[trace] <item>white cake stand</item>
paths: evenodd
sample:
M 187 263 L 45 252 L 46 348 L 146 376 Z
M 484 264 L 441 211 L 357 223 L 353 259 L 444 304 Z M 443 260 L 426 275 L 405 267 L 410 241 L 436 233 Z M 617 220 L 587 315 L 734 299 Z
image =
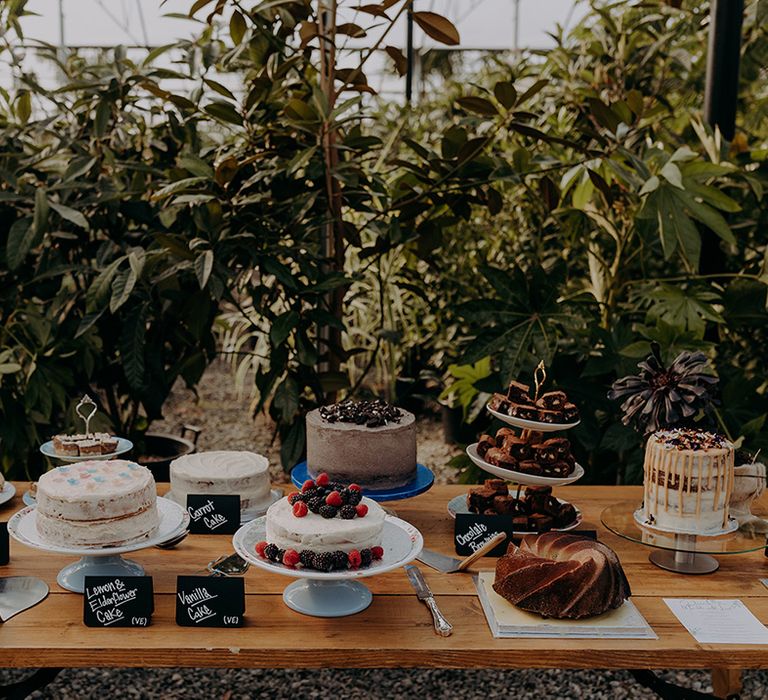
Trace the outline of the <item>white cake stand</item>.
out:
M 550 432 L 568 430 L 579 425 L 580 420 L 572 423 L 547 423 L 520 418 L 499 412 L 487 405 L 486 408 L 495 418 L 509 425 L 532 431 L 545 433 Z
M 408 523 L 389 514 L 385 518 L 382 540 L 384 554 L 381 560 L 374 561 L 369 567 L 354 570 L 323 572 L 311 569 L 293 568 L 261 558 L 255 552 L 255 544 L 266 539 L 266 517 L 261 517 L 241 527 L 233 537 L 234 550 L 244 559 L 253 565 L 271 572 L 300 579 L 286 587 L 282 597 L 288 607 L 302 614 L 320 617 L 341 617 L 364 611 L 372 603 L 372 592 L 356 579 L 377 575 L 402 567 L 415 559 L 423 547 L 423 538 L 419 531 Z
M 117 547 L 100 548 L 96 547 L 65 547 L 51 544 L 41 538 L 36 528 L 36 507 L 27 507 L 14 514 L 8 522 L 8 532 L 13 538 L 26 546 L 53 553 L 77 555 L 81 557 L 78 561 L 63 568 L 57 576 L 57 582 L 63 588 L 78 593 L 83 593 L 85 576 L 119 576 L 144 575 L 144 569 L 140 564 L 134 561 L 122 558 L 122 554 L 147 548 L 171 539 L 187 529 L 189 524 L 189 516 L 184 508 L 166 498 L 157 498 L 157 505 L 160 523 L 156 532 L 152 537 Z
M 47 457 L 66 463 L 73 463 L 85 461 L 101 461 L 113 459 L 130 451 L 133 447 L 133 443 L 129 440 L 125 438 L 117 437 L 118 444 L 117 448 L 114 452 L 106 454 L 82 455 L 64 455 L 55 452 L 52 440 L 43 443 L 40 448 L 40 452 Z
M 484 470 L 498 477 L 518 484 L 531 485 L 558 486 L 566 485 L 574 482 L 580 479 L 584 474 L 584 469 L 576 462 L 573 472 L 569 476 L 560 478 L 556 477 L 547 477 L 538 475 L 534 475 L 502 468 L 489 463 L 479 456 L 477 451 L 478 443 L 472 443 L 466 449 L 466 453 L 475 465 Z

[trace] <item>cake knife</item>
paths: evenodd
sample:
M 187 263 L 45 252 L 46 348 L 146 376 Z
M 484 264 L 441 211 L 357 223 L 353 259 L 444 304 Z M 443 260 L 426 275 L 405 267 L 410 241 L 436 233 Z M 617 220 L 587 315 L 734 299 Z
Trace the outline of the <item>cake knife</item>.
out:
M 464 571 L 479 558 L 483 556 L 507 539 L 507 535 L 503 532 L 497 533 L 476 551 L 462 560 L 442 554 L 423 548 L 417 558 L 421 562 L 443 573 L 452 573 Z
M 453 627 L 442 614 L 435 601 L 433 595 L 426 582 L 419 568 L 414 565 L 405 565 L 405 569 L 411 584 L 417 594 L 418 599 L 426 604 L 432 614 L 435 632 L 441 636 L 451 636 Z

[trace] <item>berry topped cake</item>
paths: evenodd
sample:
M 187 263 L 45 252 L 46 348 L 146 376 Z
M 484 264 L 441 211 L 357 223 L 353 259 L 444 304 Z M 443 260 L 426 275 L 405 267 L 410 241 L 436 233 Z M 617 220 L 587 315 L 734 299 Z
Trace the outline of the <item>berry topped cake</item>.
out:
M 357 483 L 364 488 L 375 489 L 395 488 L 411 482 L 416 477 L 416 425 L 414 415 L 380 400 L 354 402 L 350 400 L 311 411 L 306 417 L 307 439 L 307 466 L 310 477 L 314 478 L 321 473 L 327 473 L 332 480 L 344 483 Z
M 125 460 L 81 462 L 53 469 L 40 477 L 37 490 L 36 525 L 40 537 L 55 545 L 68 546 L 108 547 L 119 546 L 149 538 L 156 532 L 159 522 L 155 480 L 147 468 Z
M 734 446 L 721 435 L 691 429 L 677 428 L 654 432 L 647 441 L 644 464 L 644 500 L 641 514 L 643 523 L 665 531 L 696 534 L 718 533 L 729 526 L 729 502 L 734 482 Z
M 381 545 L 385 514 L 383 510 L 374 500 L 363 497 L 360 486 L 353 484 L 347 486 L 331 481 L 327 474 L 321 472 L 315 480 L 307 480 L 299 493 L 295 492 L 271 505 L 266 514 L 266 540 L 256 544 L 256 554 L 277 563 L 325 571 L 353 569 L 368 566 L 375 559 L 380 559 L 384 553 Z

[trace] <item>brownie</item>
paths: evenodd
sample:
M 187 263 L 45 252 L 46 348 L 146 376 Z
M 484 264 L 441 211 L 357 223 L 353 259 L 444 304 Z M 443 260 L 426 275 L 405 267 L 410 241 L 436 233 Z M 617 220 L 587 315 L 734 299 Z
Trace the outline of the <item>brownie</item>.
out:
M 564 413 L 559 410 L 552 410 L 538 409 L 536 412 L 537 416 L 532 420 L 537 420 L 543 423 L 552 424 L 564 423 Z
M 565 438 L 551 438 L 540 443 L 533 445 L 533 451 L 537 460 L 549 464 L 566 459 L 570 454 L 570 442 Z
M 579 420 L 579 411 L 576 405 L 572 403 L 566 403 L 562 408 L 564 419 L 567 423 L 575 422 Z
M 565 393 L 561 391 L 552 391 L 543 394 L 536 402 L 537 407 L 550 410 L 562 409 L 568 401 L 568 399 Z
M 542 467 L 536 462 L 531 460 L 518 462 L 517 471 L 528 474 L 533 475 L 542 475 L 543 471 Z
M 486 454 L 485 459 L 489 464 L 505 469 L 515 470 L 517 466 L 517 460 L 502 449 L 496 448 L 490 448 Z
M 530 386 L 512 380 L 507 388 L 506 397 L 511 403 L 518 404 L 531 404 L 530 391 Z
M 555 527 L 560 528 L 566 527 L 572 524 L 576 520 L 577 514 L 575 507 L 569 503 L 562 503 L 559 512 L 555 518 Z
M 504 515 L 513 515 L 511 516 L 524 515 L 527 513 L 525 505 L 522 501 L 510 495 L 499 495 L 494 498 L 493 507 L 496 513 Z
M 484 482 L 484 487 L 492 490 L 498 495 L 507 495 L 509 491 L 508 485 L 506 481 L 502 479 L 486 479 Z
M 513 405 L 510 411 L 510 415 L 521 419 L 534 421 L 537 420 L 542 411 L 533 406 L 527 405 Z
M 547 476 L 557 478 L 563 478 L 568 476 L 574 471 L 574 465 L 566 461 L 559 461 L 545 466 L 544 473 Z
M 547 485 L 530 485 L 526 486 L 525 495 L 528 496 L 540 495 L 551 496 L 552 492 L 552 487 Z
M 530 531 L 529 522 L 529 518 L 526 514 L 522 516 L 517 516 L 512 518 L 513 531 Z
M 493 510 L 493 499 L 498 495 L 496 491 L 482 486 L 481 488 L 471 489 L 467 496 L 467 506 L 470 512 L 475 513 L 482 513 L 489 509 Z
M 495 438 L 497 445 L 501 445 L 504 439 L 509 436 L 516 437 L 517 435 L 516 431 L 511 428 L 507 427 L 501 427 L 496 433 Z
M 488 405 L 493 410 L 508 415 L 511 405 L 507 397 L 499 393 L 495 393 L 491 398 Z
M 546 532 L 550 530 L 554 527 L 554 519 L 548 515 L 538 513 L 534 513 L 528 517 L 530 528 L 536 532 Z
M 519 461 L 524 461 L 530 459 L 533 455 L 533 451 L 531 445 L 523 439 L 514 435 L 507 435 L 503 441 L 501 447 L 512 456 Z
M 477 448 L 478 455 L 483 458 L 489 449 L 496 447 L 496 443 L 495 439 L 491 436 L 486 434 L 482 434 L 479 438 Z

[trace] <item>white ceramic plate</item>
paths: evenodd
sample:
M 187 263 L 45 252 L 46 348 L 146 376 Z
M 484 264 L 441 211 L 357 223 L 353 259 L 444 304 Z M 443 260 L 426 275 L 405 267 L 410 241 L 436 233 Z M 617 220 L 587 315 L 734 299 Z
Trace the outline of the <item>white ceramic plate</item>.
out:
M 15 539 L 24 545 L 49 552 L 85 556 L 115 555 L 144 549 L 169 540 L 188 528 L 189 524 L 189 516 L 185 509 L 167 498 L 157 498 L 157 505 L 160 521 L 159 527 L 152 537 L 117 547 L 68 547 L 51 544 L 40 537 L 36 525 L 36 507 L 27 507 L 14 514 L 8 522 L 8 532 Z
M 112 453 L 106 454 L 78 456 L 70 455 L 62 455 L 55 452 L 53 446 L 53 441 L 51 440 L 43 444 L 40 448 L 41 453 L 50 458 L 68 463 L 74 463 L 84 461 L 103 460 L 107 460 L 115 458 L 129 451 L 133 448 L 133 444 L 130 440 L 123 438 L 117 438 L 118 442 L 118 447 L 116 451 Z
M 423 538 L 419 531 L 407 522 L 388 514 L 385 518 L 382 539 L 382 545 L 384 552 L 382 559 L 373 561 L 369 567 L 342 571 L 323 572 L 312 569 L 294 568 L 261 558 L 255 552 L 255 544 L 266 539 L 266 517 L 263 516 L 241 527 L 233 537 L 234 550 L 243 558 L 255 566 L 276 573 L 296 578 L 327 580 L 341 580 L 367 577 L 390 571 L 404 566 L 415 559 L 423 547 Z
M 466 502 L 466 495 L 459 495 L 449 501 L 447 507 L 449 514 L 455 519 L 457 513 L 466 514 L 471 513 Z M 565 532 L 576 528 L 582 523 L 582 515 L 580 510 L 575 506 L 576 514 L 576 518 L 572 523 L 565 527 L 561 528 L 554 528 L 550 531 L 559 532 Z M 538 534 L 536 531 L 515 531 L 514 534 L 517 535 Z M 560 499 L 556 499 L 562 504 L 567 502 Z
M 0 504 L 3 504 L 11 500 L 14 496 L 16 492 L 15 486 L 11 482 L 6 481 L 2 489 L 0 489 Z
M 498 412 L 487 405 L 486 408 L 494 417 L 509 425 L 533 431 L 542 432 L 552 432 L 566 430 L 576 427 L 581 421 L 565 424 L 557 424 L 534 421 L 523 419 Z
M 583 468 L 576 462 L 574 470 L 568 477 L 560 478 L 533 475 L 501 468 L 490 464 L 480 457 L 477 451 L 477 447 L 478 443 L 473 443 L 466 448 L 466 453 L 475 464 L 482 469 L 500 478 L 520 484 L 533 485 L 547 485 L 551 486 L 566 485 L 574 482 L 580 479 L 584 474 Z
M 282 498 L 284 494 L 283 489 L 271 489 L 269 499 L 264 503 L 241 510 L 241 524 L 247 523 L 265 514 L 268 508 L 274 503 Z M 186 508 L 186 503 L 182 503 L 173 491 L 168 491 L 164 496 Z

